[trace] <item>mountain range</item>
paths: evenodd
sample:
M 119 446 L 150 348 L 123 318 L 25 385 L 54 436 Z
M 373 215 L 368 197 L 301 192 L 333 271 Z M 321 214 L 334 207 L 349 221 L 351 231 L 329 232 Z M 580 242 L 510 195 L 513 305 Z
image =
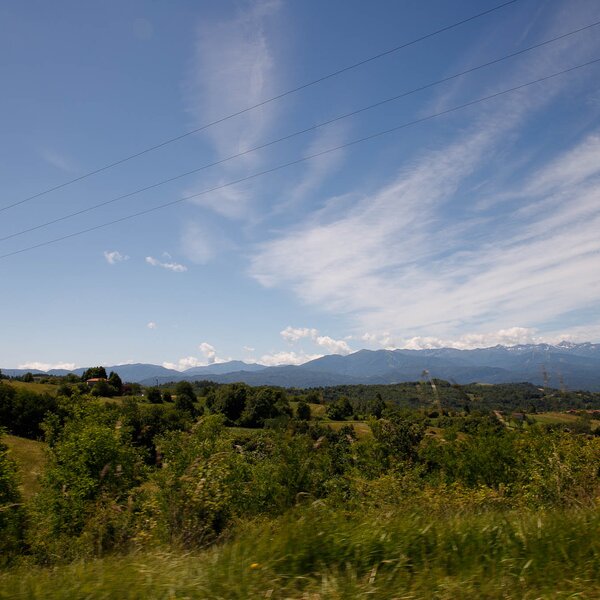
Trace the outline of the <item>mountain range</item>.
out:
M 304 388 L 348 384 L 385 384 L 419 380 L 427 370 L 429 376 L 459 383 L 497 383 L 526 382 L 560 388 L 600 391 L 600 344 L 562 342 L 556 345 L 544 344 L 530 344 L 463 350 L 448 348 L 413 350 L 361 350 L 348 355 L 327 355 L 300 365 L 267 366 L 234 361 L 190 368 L 182 372 L 151 364 L 131 364 L 106 366 L 107 372 L 114 371 L 125 381 L 149 385 L 186 380 L 209 380 L 222 383 L 243 382 L 253 385 L 272 385 Z M 12 376 L 21 375 L 29 371 L 22 369 L 1 369 L 4 374 Z M 50 370 L 47 374 L 64 375 L 70 372 L 65 370 Z M 86 369 L 80 368 L 72 372 L 80 376 Z M 44 371 L 29 370 L 34 374 Z

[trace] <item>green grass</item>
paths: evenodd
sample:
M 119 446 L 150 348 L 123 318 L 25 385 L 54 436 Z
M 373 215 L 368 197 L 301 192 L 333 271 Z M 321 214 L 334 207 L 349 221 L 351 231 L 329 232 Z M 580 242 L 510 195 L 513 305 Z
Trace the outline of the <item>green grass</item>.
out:
M 326 412 L 327 406 L 322 404 L 310 403 L 309 402 L 309 406 L 311 410 L 311 417 L 313 418 L 318 417 L 323 418 L 326 416 Z M 297 407 L 299 402 L 295 401 L 290 401 L 289 403 L 293 410 L 295 415 Z
M 47 393 L 50 395 L 55 396 L 57 395 L 58 385 L 46 383 L 23 382 L 15 380 L 3 380 L 3 383 L 7 383 L 11 386 L 17 389 L 24 389 L 38 394 Z
M 0 574 L 0 599 L 70 600 L 100 598 L 138 599 L 199 598 L 244 600 L 256 598 L 325 599 L 377 598 L 382 599 L 509 599 L 600 598 L 600 513 L 592 510 L 569 512 L 458 514 L 388 513 L 384 511 L 352 517 L 319 505 L 293 512 L 276 521 L 250 526 L 226 543 L 202 553 L 151 552 L 48 568 L 20 567 Z
M 568 424 L 576 422 L 581 418 L 579 415 L 569 413 L 557 412 L 548 412 L 544 413 L 539 413 L 528 415 L 531 417 L 537 422 L 544 424 Z M 594 418 L 591 422 L 592 431 L 600 426 L 600 421 Z
M 10 455 L 15 461 L 18 467 L 21 480 L 23 494 L 25 498 L 29 498 L 37 492 L 39 488 L 38 478 L 46 462 L 45 447 L 44 443 L 23 438 L 11 435 L 4 435 L 1 440 L 8 446 Z
M 338 431 L 345 426 L 352 426 L 358 438 L 369 437 L 373 435 L 371 429 L 367 423 L 363 421 L 332 421 L 330 422 L 323 422 L 324 426 L 328 427 L 335 431 Z

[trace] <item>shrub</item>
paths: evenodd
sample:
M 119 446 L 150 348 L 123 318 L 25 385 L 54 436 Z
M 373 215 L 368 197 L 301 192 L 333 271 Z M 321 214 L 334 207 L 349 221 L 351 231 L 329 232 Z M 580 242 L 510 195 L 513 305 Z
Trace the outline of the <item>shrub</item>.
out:
M 7 447 L 0 437 L 0 566 L 5 565 L 22 550 L 24 527 L 24 515 L 21 503 L 21 495 L 18 487 L 19 483 L 16 464 L 9 456 Z
M 110 524 L 110 520 L 126 508 L 128 495 L 131 489 L 141 481 L 143 474 L 143 465 L 141 453 L 132 446 L 128 435 L 119 424 L 112 426 L 98 421 L 95 415 L 91 414 L 87 418 L 68 420 L 50 450 L 48 464 L 41 480 L 42 489 L 33 502 L 33 526 L 30 531 L 32 549 L 37 556 L 46 561 L 54 555 L 69 557 L 80 554 L 91 554 L 109 549 L 112 545 L 106 534 L 111 528 L 115 533 L 119 528 Z

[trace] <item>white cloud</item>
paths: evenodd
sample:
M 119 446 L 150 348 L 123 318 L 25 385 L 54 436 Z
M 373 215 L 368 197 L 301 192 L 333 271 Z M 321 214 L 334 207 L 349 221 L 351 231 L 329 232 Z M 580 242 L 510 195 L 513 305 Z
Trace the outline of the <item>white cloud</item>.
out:
M 113 250 L 115 251 L 104 251 L 103 254 L 107 263 L 112 265 L 129 259 L 129 256 L 121 254 L 119 251 Z
M 156 329 L 157 327 L 157 326 L 156 322 L 151 321 L 147 323 L 146 327 L 149 329 Z
M 313 338 L 317 336 L 318 332 L 315 328 L 294 328 L 289 326 L 280 332 L 280 335 L 287 341 L 294 342 L 300 339 L 305 338 Z
M 145 259 L 146 263 L 156 267 L 157 266 L 175 272 L 184 272 L 188 270 L 187 267 L 181 264 L 173 262 L 162 262 L 157 259 L 150 256 L 147 256 Z
M 317 345 L 321 346 L 326 349 L 329 353 L 345 355 L 353 352 L 345 340 L 336 340 L 328 336 L 317 336 L 314 341 L 315 341 Z
M 215 347 L 207 342 L 203 342 L 197 346 L 203 357 L 189 356 L 181 358 L 176 362 L 163 362 L 162 365 L 166 368 L 182 371 L 193 367 L 210 365 L 220 363 L 231 361 L 231 358 L 223 358 L 218 356 Z
M 210 344 L 206 342 L 202 342 L 198 347 L 198 348 L 207 360 L 210 365 L 216 361 L 216 349 Z
M 180 371 L 183 371 L 190 368 L 198 366 L 206 366 L 206 362 L 196 357 L 192 356 L 180 358 L 176 363 L 168 362 L 163 362 L 162 366 L 168 369 L 172 369 Z
M 53 369 L 60 369 L 72 371 L 76 368 L 75 363 L 60 362 L 58 363 L 49 363 L 33 361 L 32 362 L 28 362 L 18 365 L 18 369 L 28 369 L 46 371 Z
M 266 366 L 291 365 L 298 365 L 322 357 L 322 354 L 307 354 L 303 352 L 282 351 L 269 354 L 265 354 L 260 357 L 257 362 Z
M 254 352 L 256 348 L 248 346 L 243 346 L 243 350 L 247 352 Z
M 600 339 L 600 321 L 585 326 L 555 331 L 541 332 L 534 328 L 516 326 L 494 331 L 466 333 L 454 338 L 443 338 L 432 336 L 395 337 L 385 333 L 380 335 L 371 333 L 364 334 L 358 338 L 366 341 L 369 347 L 374 348 L 396 349 L 396 348 L 416 350 L 442 348 L 453 348 L 463 350 L 492 347 L 497 345 L 510 346 L 525 344 L 557 344 L 562 341 L 579 342 L 590 341 L 590 339 Z
M 320 336 L 318 330 L 314 328 L 296 328 L 289 326 L 279 333 L 288 342 L 293 343 L 303 339 L 309 339 L 319 346 L 323 347 L 330 353 L 341 354 L 345 355 L 353 352 L 345 340 L 336 340 L 328 336 Z

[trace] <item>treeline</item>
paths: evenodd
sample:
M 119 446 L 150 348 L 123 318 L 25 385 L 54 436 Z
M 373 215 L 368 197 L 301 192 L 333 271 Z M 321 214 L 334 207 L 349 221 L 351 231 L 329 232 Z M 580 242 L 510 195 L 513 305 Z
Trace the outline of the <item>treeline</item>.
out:
M 558 390 L 549 388 L 540 388 L 529 383 L 499 384 L 453 384 L 445 380 L 434 379 L 427 381 L 380 385 L 343 385 L 303 390 L 287 390 L 293 396 L 303 397 L 309 394 L 326 405 L 345 397 L 349 399 L 357 413 L 366 412 L 369 405 L 380 400 L 398 407 L 411 408 L 440 405 L 446 410 L 492 410 L 530 412 L 530 413 L 573 409 L 578 410 L 600 409 L 600 392 Z

